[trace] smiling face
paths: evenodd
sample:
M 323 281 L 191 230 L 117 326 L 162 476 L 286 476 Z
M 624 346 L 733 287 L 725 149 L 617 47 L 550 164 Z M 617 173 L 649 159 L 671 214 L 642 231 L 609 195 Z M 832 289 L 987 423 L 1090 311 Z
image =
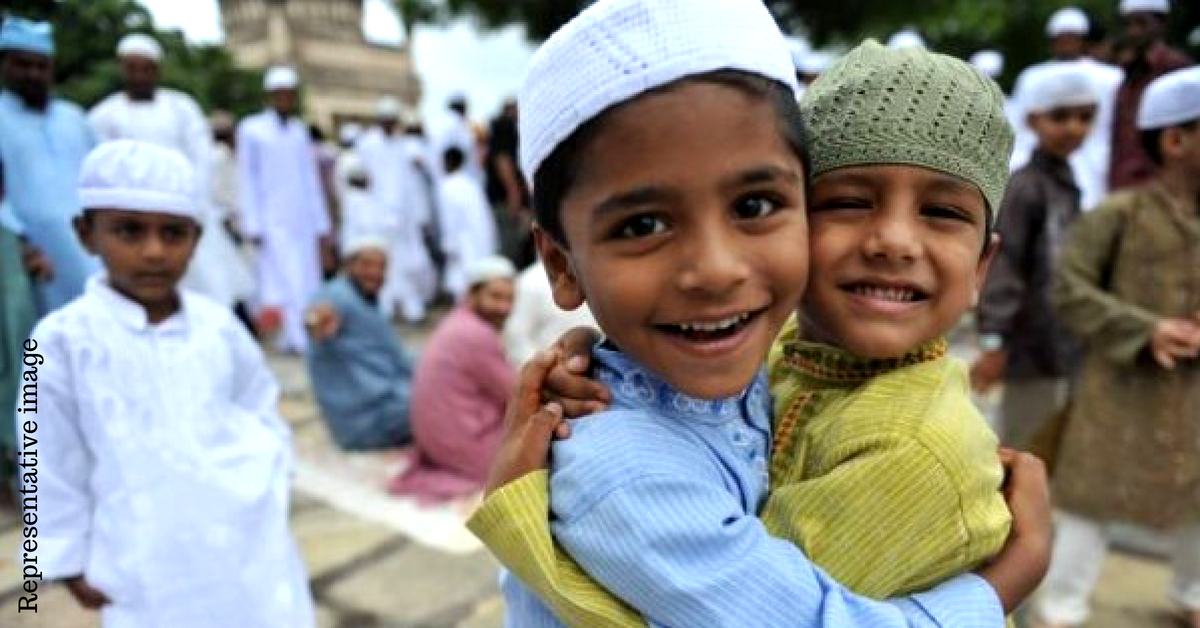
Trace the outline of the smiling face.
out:
M 811 278 L 801 313 L 807 322 L 802 326 L 808 339 L 842 347 L 857 355 L 869 358 L 897 357 L 947 332 L 976 300 L 998 241 L 994 235 L 981 256 L 987 218 L 984 198 L 976 187 L 958 178 L 920 167 L 897 165 L 846 167 L 816 177 L 810 186 Z
M 737 395 L 752 381 L 781 325 L 798 302 L 807 278 L 807 239 L 802 163 L 784 140 L 772 101 L 731 86 L 690 80 L 665 90 L 642 96 L 606 114 L 601 128 L 583 148 L 580 168 L 560 207 L 565 246 L 541 230 L 534 232 L 559 306 L 571 310 L 586 302 L 610 341 L 681 392 L 706 399 Z
M 358 252 L 351 256 L 346 263 L 346 268 L 352 282 L 369 298 L 376 298 L 386 278 L 388 259 L 386 252 L 373 248 L 369 248 Z
M 77 218 L 75 224 L 78 235 L 88 251 L 102 258 L 107 273 L 109 286 L 146 308 L 151 323 L 161 321 L 178 309 L 177 285 L 186 270 L 200 233 L 200 227 L 191 219 L 171 214 L 115 210 L 91 210 L 88 217 Z

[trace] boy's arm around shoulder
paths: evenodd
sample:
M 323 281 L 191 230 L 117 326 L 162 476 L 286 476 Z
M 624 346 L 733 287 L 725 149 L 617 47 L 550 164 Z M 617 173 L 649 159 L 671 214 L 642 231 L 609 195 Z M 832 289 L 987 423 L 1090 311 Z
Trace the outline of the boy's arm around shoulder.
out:
M 1072 228 L 1058 263 L 1053 289 L 1053 298 L 1057 313 L 1065 326 L 1086 341 L 1092 350 L 1101 351 L 1113 361 L 1129 363 L 1148 345 L 1159 319 L 1154 313 L 1122 300 L 1103 285 L 1104 275 L 1115 267 L 1130 204 L 1135 201 L 1133 196 L 1127 193 L 1114 195 L 1096 209 L 1081 216 Z
M 747 512 L 740 496 L 720 479 L 706 450 L 693 444 L 683 448 L 678 428 L 622 440 L 618 430 L 576 446 L 579 452 L 588 452 L 592 463 L 570 471 L 573 461 L 556 445 L 556 464 L 569 469 L 554 471 L 554 537 L 593 579 L 635 608 L 653 625 L 722 627 L 751 625 L 765 628 L 844 626 L 999 626 L 1004 620 L 996 593 L 980 578 L 965 575 L 935 590 L 899 600 L 880 603 L 855 595 L 817 569 L 795 545 L 770 536 L 753 512 Z M 584 431 L 577 424 L 568 443 L 573 443 Z M 569 477 L 570 473 L 586 479 L 586 487 Z
M 549 487 L 548 472 L 541 470 L 525 476 L 499 489 L 488 497 L 467 523 L 468 528 L 485 543 L 497 559 L 549 606 L 558 619 L 571 628 L 639 628 L 646 625 L 640 614 L 595 582 L 553 539 L 549 521 Z
M 45 579 L 52 580 L 81 575 L 88 561 L 94 501 L 90 485 L 94 463 L 93 455 L 82 430 L 77 387 L 68 350 L 70 343 L 67 311 L 59 311 L 42 320 L 31 335 L 37 347 L 26 353 L 18 396 L 18 408 L 26 411 L 15 414 L 17 422 L 18 465 L 17 470 L 26 494 L 20 495 L 22 501 L 32 498 L 39 508 L 25 512 L 37 516 L 33 523 L 25 519 L 28 540 L 36 543 L 37 566 Z
M 939 390 L 913 402 L 902 402 L 901 390 L 914 383 L 899 379 L 871 384 L 879 395 L 861 395 L 837 417 L 835 431 L 809 440 L 807 456 L 817 463 L 808 470 L 786 467 L 785 479 L 774 487 L 762 516 L 774 531 L 802 546 L 811 559 L 858 593 L 881 599 L 924 589 L 974 568 L 1000 551 L 1008 534 L 1010 517 L 1000 490 L 1002 478 L 995 437 L 971 404 L 962 366 L 948 360 L 921 366 L 931 377 L 922 384 Z

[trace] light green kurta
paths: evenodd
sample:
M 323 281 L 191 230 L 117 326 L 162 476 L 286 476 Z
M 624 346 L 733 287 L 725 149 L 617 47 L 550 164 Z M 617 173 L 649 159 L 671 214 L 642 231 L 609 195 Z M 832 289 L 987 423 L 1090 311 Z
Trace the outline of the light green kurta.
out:
M 0 456 L 0 461 L 10 457 L 15 443 L 15 413 L 17 393 L 20 387 L 22 367 L 23 344 L 28 337 L 36 321 L 33 289 L 21 256 L 21 246 L 17 236 L 10 231 L 0 228 L 0 416 L 4 417 L 0 424 L 0 445 L 6 453 Z M 5 471 L 0 462 L 0 475 Z

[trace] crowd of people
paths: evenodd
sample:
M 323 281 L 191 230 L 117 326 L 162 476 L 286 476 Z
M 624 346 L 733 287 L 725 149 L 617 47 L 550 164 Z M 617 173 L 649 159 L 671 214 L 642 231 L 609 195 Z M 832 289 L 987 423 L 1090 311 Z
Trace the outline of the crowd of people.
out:
M 997 626 L 1029 597 L 1033 626 L 1067 628 L 1085 622 L 1113 523 L 1140 523 L 1176 536 L 1171 594 L 1188 626 L 1200 628 L 1200 91 L 1200 69 L 1164 42 L 1168 0 L 1119 0 L 1120 37 L 1099 41 L 1086 13 L 1063 7 L 1046 24 L 1050 60 L 1023 69 L 1008 96 L 995 83 L 1004 58 L 982 50 L 967 62 L 934 52 L 911 30 L 834 55 L 784 37 L 758 0 L 602 0 L 565 25 L 534 56 L 519 101 L 507 102 L 485 131 L 476 128 L 459 93 L 430 133 L 410 105 L 383 96 L 370 120 L 339 120 L 334 148 L 300 116 L 301 75 L 283 64 L 264 72 L 264 110 L 239 121 L 159 82 L 163 48 L 148 34 L 128 34 L 116 48 L 123 87 L 87 111 L 53 95 L 53 27 L 9 16 L 0 26 L 0 404 L 18 411 L 0 430 L 4 475 L 36 456 L 38 472 L 16 474 L 16 497 L 37 490 L 39 568 L 112 626 L 312 626 L 313 603 L 287 522 L 291 443 L 262 347 L 304 359 L 317 404 L 335 444 L 348 451 L 410 447 L 409 463 L 387 489 L 428 503 L 488 492 L 470 526 L 510 571 L 503 584 L 511 625 L 624 626 L 660 625 Z M 981 354 L 967 369 L 949 357 L 945 336 L 973 309 Z M 420 353 L 401 343 L 395 324 L 425 324 L 440 301 L 451 304 Z M 969 396 L 1003 384 L 999 422 L 993 434 Z M 575 325 L 599 327 L 605 338 L 543 351 Z M 1053 463 L 1055 533 L 1051 542 L 1047 482 L 1029 448 Z M 582 405 L 612 408 L 566 426 L 562 414 Z

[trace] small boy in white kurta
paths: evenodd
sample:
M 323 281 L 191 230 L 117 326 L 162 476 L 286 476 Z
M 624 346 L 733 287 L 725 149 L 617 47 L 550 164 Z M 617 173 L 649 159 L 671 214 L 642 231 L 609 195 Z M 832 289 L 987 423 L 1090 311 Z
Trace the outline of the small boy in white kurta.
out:
M 46 580 L 63 580 L 82 606 L 101 610 L 104 628 L 309 628 L 314 625 L 313 606 L 302 563 L 287 528 L 290 451 L 288 430 L 276 411 L 278 388 L 257 346 L 228 310 L 202 296 L 177 289 L 199 235 L 189 164 L 175 151 L 128 139 L 99 145 L 83 163 L 79 185 L 84 214 L 76 218 L 76 230 L 87 248 L 103 260 L 106 271 L 91 278 L 83 295 L 39 322 L 31 337 L 44 361 L 38 367 L 37 413 L 18 415 L 36 422 L 35 441 L 24 439 L 23 456 L 37 459 L 36 482 L 25 479 L 25 490 L 38 496 L 37 564 Z

